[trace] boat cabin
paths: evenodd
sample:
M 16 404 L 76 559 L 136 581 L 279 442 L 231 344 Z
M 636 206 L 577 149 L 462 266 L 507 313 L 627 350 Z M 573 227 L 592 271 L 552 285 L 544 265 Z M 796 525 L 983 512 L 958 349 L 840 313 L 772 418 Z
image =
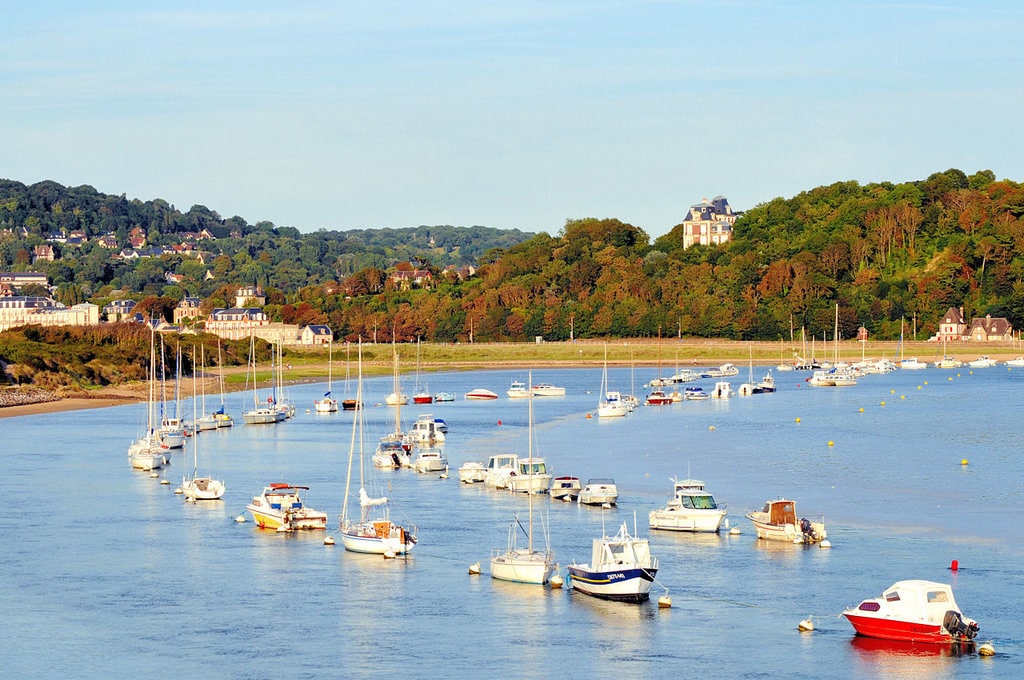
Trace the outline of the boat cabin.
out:
M 782 525 L 786 524 L 797 525 L 797 520 L 795 510 L 795 502 L 788 500 L 780 499 L 766 502 L 762 511 L 768 514 L 768 523 L 774 525 Z
M 518 464 L 518 475 L 543 475 L 547 473 L 545 460 L 538 458 L 528 458 L 526 459 L 519 459 Z

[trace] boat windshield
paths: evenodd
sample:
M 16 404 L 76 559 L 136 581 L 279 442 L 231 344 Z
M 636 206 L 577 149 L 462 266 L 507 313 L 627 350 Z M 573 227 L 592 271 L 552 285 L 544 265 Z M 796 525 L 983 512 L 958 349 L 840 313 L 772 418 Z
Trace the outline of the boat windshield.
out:
M 698 495 L 694 496 L 688 495 L 682 495 L 680 499 L 684 507 L 690 509 L 706 509 L 710 510 L 717 509 L 717 505 L 712 495 Z

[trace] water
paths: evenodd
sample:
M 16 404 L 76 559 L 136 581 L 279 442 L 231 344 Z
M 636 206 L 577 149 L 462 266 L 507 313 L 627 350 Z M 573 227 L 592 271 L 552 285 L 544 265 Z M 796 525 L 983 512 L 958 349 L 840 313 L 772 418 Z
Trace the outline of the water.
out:
M 601 370 L 537 370 L 532 378 L 566 386 L 567 397 L 536 399 L 536 454 L 544 456 L 555 475 L 615 478 L 622 496 L 611 511 L 535 498 L 538 537 L 546 524 L 559 563 L 588 560 L 591 539 L 635 517 L 662 564 L 653 598 L 669 589 L 672 609 L 604 602 L 573 593 L 492 581 L 486 573 L 490 550 L 504 547 L 509 520 L 528 511 L 525 497 L 457 483 L 457 466 L 501 451 L 526 452 L 527 402 L 504 399 L 404 408 L 404 421 L 427 411 L 448 421 L 449 479 L 400 471 L 386 473 L 396 518 L 418 524 L 420 543 L 409 560 L 356 555 L 322 543 L 323 533 L 281 535 L 234 522 L 254 494 L 271 481 L 309 484 L 308 505 L 329 511 L 333 526 L 341 509 L 352 415 L 307 413 L 323 386 L 291 387 L 298 416 L 278 426 L 244 426 L 239 420 L 247 395 L 229 395 L 228 406 L 239 425 L 200 436 L 201 466 L 227 482 L 224 502 L 193 506 L 172 493 L 191 461 L 181 452 L 164 472 L 171 485 L 129 468 L 126 447 L 143 427 L 144 405 L 1 419 L 0 487 L 10 509 L 0 559 L 3 580 L 0 659 L 6 676 L 149 677 L 198 673 L 203 676 L 486 677 L 676 677 L 1022 677 L 1024 662 L 1019 605 L 1024 598 L 1022 571 L 1022 432 L 1018 422 L 1024 370 L 962 368 L 957 371 L 928 370 L 869 377 L 850 388 L 808 388 L 799 372 L 777 374 L 777 394 L 641 408 L 626 419 L 593 419 Z M 959 605 L 982 625 L 979 639 L 995 641 L 996 658 L 943 656 L 870 645 L 855 637 L 840 611 L 906 577 L 952 582 Z M 671 494 L 671 476 L 703 478 L 743 534 L 714 536 L 651 533 L 645 515 Z M 758 542 L 743 513 L 778 495 L 796 499 L 798 515 L 825 514 L 831 550 Z M 526 380 L 525 370 L 431 375 L 431 386 L 459 394 L 482 386 L 502 395 L 513 378 Z M 390 430 L 394 411 L 371 405 L 392 390 L 389 377 L 366 381 L 366 423 L 370 441 Z M 629 392 L 630 370 L 609 370 L 610 388 Z M 810 614 L 818 630 L 801 635 L 796 624 Z M 485 574 L 470 577 L 467 566 L 480 561 Z M 637 382 L 651 378 L 654 371 L 637 369 Z

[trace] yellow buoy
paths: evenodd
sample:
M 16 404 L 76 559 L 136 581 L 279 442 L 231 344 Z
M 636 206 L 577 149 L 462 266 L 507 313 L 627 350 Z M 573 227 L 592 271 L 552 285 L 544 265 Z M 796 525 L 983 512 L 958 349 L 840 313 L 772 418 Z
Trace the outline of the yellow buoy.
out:
M 713 431 L 715 430 L 715 426 L 711 425 L 710 427 L 709 425 L 709 431 Z
M 890 392 L 891 394 L 895 394 L 895 390 L 893 389 L 891 389 Z
M 168 485 L 170 484 L 169 480 L 165 479 L 162 479 L 160 482 L 161 485 Z
M 924 384 L 927 385 L 928 383 L 928 381 L 924 381 Z
M 886 403 L 887 402 L 884 401 L 880 402 L 880 406 L 884 407 L 885 405 L 886 407 Z
M 905 395 L 900 395 L 900 399 L 903 400 L 905 400 Z
M 864 412 L 864 408 L 862 406 L 860 409 L 859 407 L 859 412 L 862 413 Z
M 814 625 L 810 617 L 809 617 L 799 622 L 798 626 L 798 630 L 802 632 L 809 632 L 814 630 Z
M 979 656 L 986 657 L 994 656 L 996 652 L 994 645 L 990 642 L 985 642 L 978 647 L 978 652 Z
M 183 490 L 181 487 L 177 487 L 174 492 L 176 495 L 180 495 L 183 494 Z
M 335 539 L 331 536 L 329 535 L 324 538 L 324 545 L 331 546 L 335 545 Z
M 961 460 L 961 464 L 962 466 L 966 466 L 969 464 L 968 459 L 965 458 Z
M 392 550 L 391 549 L 387 549 L 383 554 L 384 559 L 393 559 L 396 557 L 396 553 Z
M 801 420 L 798 416 L 795 420 L 796 423 L 800 423 L 801 421 Z
M 481 563 L 477 562 L 470 565 L 468 571 L 470 575 L 480 575 L 480 564 Z
M 729 531 L 729 535 L 737 535 L 741 534 L 741 531 L 739 527 L 738 527 L 733 526 Z
M 564 581 L 562 576 L 558 574 L 554 574 L 550 579 L 549 583 L 552 589 L 561 589 L 563 585 Z
M 672 603 L 671 599 L 668 595 L 664 595 L 658 598 L 658 608 L 670 608 Z
M 592 418 L 592 414 L 588 413 L 587 412 L 586 417 L 587 419 L 591 419 Z

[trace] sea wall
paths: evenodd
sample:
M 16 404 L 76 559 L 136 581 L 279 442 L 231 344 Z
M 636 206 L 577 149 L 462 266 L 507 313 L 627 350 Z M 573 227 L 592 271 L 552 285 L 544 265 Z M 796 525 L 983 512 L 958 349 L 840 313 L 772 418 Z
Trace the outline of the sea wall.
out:
M 41 403 L 59 401 L 60 397 L 53 393 L 42 389 L 30 386 L 12 387 L 0 389 L 0 408 Z

